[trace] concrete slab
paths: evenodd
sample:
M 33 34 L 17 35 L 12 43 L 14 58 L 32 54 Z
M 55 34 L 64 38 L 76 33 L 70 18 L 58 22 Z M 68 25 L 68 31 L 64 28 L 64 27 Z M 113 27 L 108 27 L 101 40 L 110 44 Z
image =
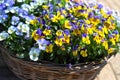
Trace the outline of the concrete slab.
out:
M 113 66 L 113 69 L 116 74 L 120 74 L 120 53 L 118 53 L 114 58 L 110 60 L 111 66 L 112 68 Z
M 115 74 L 113 72 L 109 64 L 107 64 L 100 72 L 100 74 L 98 74 L 98 80 L 116 80 Z

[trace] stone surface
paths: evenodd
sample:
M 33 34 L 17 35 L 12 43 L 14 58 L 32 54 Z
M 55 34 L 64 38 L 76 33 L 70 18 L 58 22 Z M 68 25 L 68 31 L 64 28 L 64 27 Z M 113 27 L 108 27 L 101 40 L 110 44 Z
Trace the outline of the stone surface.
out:
M 120 80 L 120 75 L 117 75 L 117 80 Z
M 102 3 L 107 7 L 112 10 L 112 9 L 117 10 L 119 10 L 120 12 L 120 3 L 119 2 L 120 0 L 95 0 L 101 2 Z
M 114 73 L 111 68 L 109 64 L 108 64 L 100 71 L 100 75 L 99 73 L 97 77 L 98 79 L 99 80 L 116 80 Z
M 111 64 L 111 68 L 112 66 L 116 74 L 120 74 L 120 53 L 118 53 L 113 59 L 112 58 L 110 62 Z

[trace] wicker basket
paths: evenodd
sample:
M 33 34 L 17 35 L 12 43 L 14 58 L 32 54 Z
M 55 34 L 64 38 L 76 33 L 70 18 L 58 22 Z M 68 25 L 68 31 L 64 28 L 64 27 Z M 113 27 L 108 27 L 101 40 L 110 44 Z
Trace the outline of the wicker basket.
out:
M 18 77 L 23 80 L 93 80 L 93 79 L 101 69 L 107 62 L 106 61 L 100 62 L 95 62 L 80 64 L 73 65 L 71 69 L 69 69 L 65 66 L 59 66 L 54 64 L 38 63 L 26 61 L 24 61 L 20 59 L 13 57 L 8 54 L 9 52 L 8 50 L 4 48 L 0 45 L 0 49 L 3 57 L 8 66 L 13 73 Z

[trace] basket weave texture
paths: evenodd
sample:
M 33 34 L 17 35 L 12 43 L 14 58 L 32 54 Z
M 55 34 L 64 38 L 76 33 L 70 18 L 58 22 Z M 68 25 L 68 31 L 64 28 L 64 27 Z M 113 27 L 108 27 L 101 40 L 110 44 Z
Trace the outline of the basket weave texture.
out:
M 86 64 L 86 63 L 73 65 L 71 69 L 69 69 L 65 66 L 60 66 L 53 64 L 42 63 L 38 63 L 26 61 L 24 61 L 20 59 L 14 57 L 10 55 L 9 56 L 9 51 L 5 48 L 0 45 L 0 49 L 3 57 L 6 63 L 12 72 L 18 77 L 23 80 L 93 80 L 93 79 L 106 63 L 106 61 L 101 62 L 97 63 L 99 62 L 93 62 Z

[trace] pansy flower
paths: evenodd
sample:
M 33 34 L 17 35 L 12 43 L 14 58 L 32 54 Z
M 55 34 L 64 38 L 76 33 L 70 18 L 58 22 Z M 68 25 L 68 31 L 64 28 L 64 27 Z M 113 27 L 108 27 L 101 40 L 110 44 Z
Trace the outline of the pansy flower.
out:
M 63 31 L 61 30 L 57 30 L 56 35 L 59 36 L 63 36 Z
M 4 31 L 0 33 L 0 41 L 2 41 L 8 38 L 9 38 L 9 34 L 6 32 Z
M 20 19 L 19 17 L 15 16 L 13 16 L 12 19 L 11 24 L 13 25 L 17 25 L 19 23 Z
M 104 46 L 105 50 L 108 50 L 108 41 L 107 40 L 103 40 L 102 42 L 102 46 Z
M 86 34 L 82 34 L 82 42 L 86 44 L 90 44 L 91 43 L 88 35 Z
M 21 22 L 20 22 L 17 27 L 19 31 L 23 32 L 24 33 L 28 33 L 30 29 L 28 25 Z
M 29 55 L 30 59 L 34 61 L 38 61 L 40 53 L 40 49 L 33 47 L 32 47 L 29 53 Z
M 62 46 L 64 42 L 63 43 L 63 38 L 56 38 L 55 41 L 54 41 L 57 46 Z
M 46 28 L 45 29 L 43 32 L 43 34 L 47 36 L 50 35 L 51 35 L 51 33 L 50 26 L 49 26 Z
M 74 46 L 73 47 L 73 53 L 72 51 L 73 55 L 73 56 L 77 56 L 78 52 L 78 45 Z
M 53 44 L 50 44 L 46 46 L 46 52 L 49 53 L 53 52 Z
M 65 20 L 64 28 L 65 27 L 67 29 L 71 29 L 72 28 L 71 24 L 69 20 Z
M 113 46 L 114 45 L 116 44 L 114 37 L 114 35 L 112 34 L 107 35 L 109 36 L 109 39 Z
M 46 50 L 46 48 L 49 43 L 50 42 L 46 40 L 42 38 L 42 39 L 37 40 L 37 44 L 38 44 L 40 50 Z
M 82 49 L 80 52 L 80 53 L 82 56 L 83 57 L 87 57 L 88 56 L 87 49 Z
M 8 29 L 8 33 L 10 34 L 14 33 L 17 29 L 15 26 L 10 26 Z
M 118 42 L 119 40 L 119 34 L 118 30 L 116 30 L 113 32 L 115 41 Z

